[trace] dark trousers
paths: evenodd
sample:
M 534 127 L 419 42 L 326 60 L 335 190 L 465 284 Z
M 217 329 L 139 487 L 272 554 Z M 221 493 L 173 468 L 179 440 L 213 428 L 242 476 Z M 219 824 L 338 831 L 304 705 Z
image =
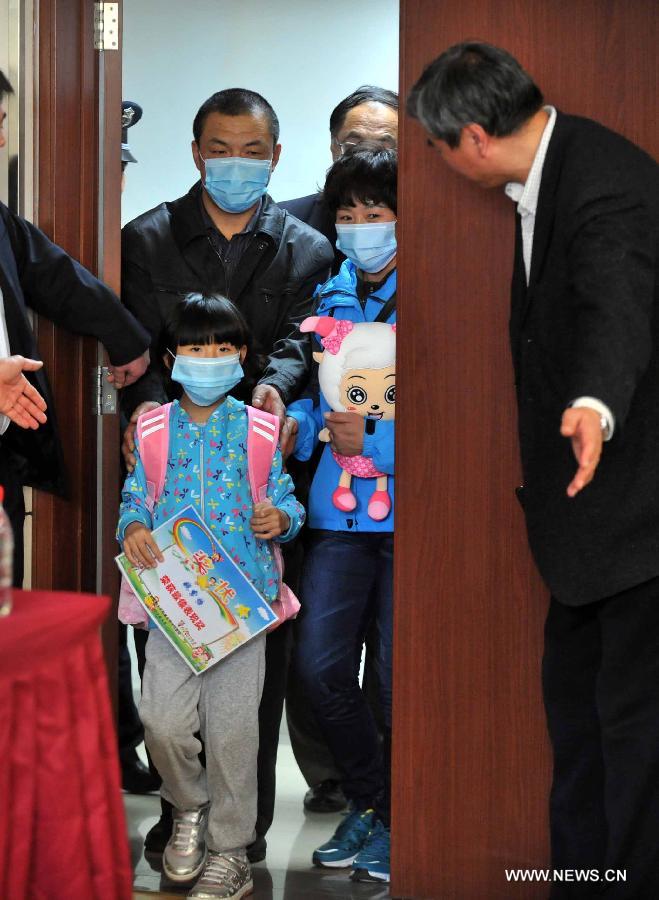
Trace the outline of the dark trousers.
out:
M 266 637 L 266 670 L 262 697 L 259 709 L 258 793 L 257 819 L 255 828 L 257 836 L 265 836 L 273 822 L 276 790 L 276 766 L 278 751 L 280 728 L 285 696 L 292 623 L 286 622 Z
M 328 780 L 340 782 L 342 777 L 340 773 L 318 723 L 300 679 L 296 677 L 289 677 L 286 692 L 286 710 L 287 724 L 293 752 L 300 771 L 310 787 Z M 380 735 L 385 731 L 384 717 L 380 700 L 380 688 L 377 671 L 377 629 L 373 622 L 366 636 L 363 685 L 363 690 L 375 719 Z M 294 628 L 294 640 L 297 640 L 297 632 Z
M 137 760 L 136 749 L 143 739 L 143 729 L 133 697 L 131 661 L 127 641 L 127 626 L 118 622 L 118 676 L 117 680 L 118 688 L 117 731 L 120 760 L 123 766 Z
M 14 541 L 13 572 L 13 587 L 21 588 L 23 583 L 24 569 L 24 539 L 23 534 L 25 515 L 25 510 L 22 486 L 13 468 L 4 455 L 0 443 L 0 483 L 4 489 L 4 497 L 3 506 L 12 526 Z
M 295 677 L 299 677 L 341 775 L 344 792 L 358 809 L 374 807 L 385 824 L 389 825 L 393 610 L 393 534 L 320 531 L 311 532 L 302 578 L 302 612 L 296 625 Z M 384 733 L 382 743 L 374 717 L 359 683 L 359 666 L 365 637 L 371 621 L 375 628 L 377 648 L 374 656 L 384 718 Z
M 545 652 L 543 664 L 543 688 L 549 731 L 554 753 L 554 767 L 550 806 L 552 866 L 557 869 L 626 870 L 626 881 L 615 883 L 554 883 L 551 898 L 596 897 L 603 891 L 607 900 L 652 900 L 659 896 L 659 577 L 629 590 L 583 607 L 567 607 L 552 599 L 545 629 Z
M 288 679 L 286 695 L 286 716 L 291 745 L 297 764 L 305 780 L 310 787 L 328 780 L 341 781 L 341 776 L 309 702 L 301 680 L 292 672 Z M 294 625 L 294 640 L 297 640 L 298 632 Z

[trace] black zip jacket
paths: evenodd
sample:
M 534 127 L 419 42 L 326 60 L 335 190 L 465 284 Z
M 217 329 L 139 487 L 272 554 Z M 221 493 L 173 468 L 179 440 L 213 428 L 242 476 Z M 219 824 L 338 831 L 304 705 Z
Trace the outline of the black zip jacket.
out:
M 309 335 L 299 333 L 298 325 L 312 311 L 312 298 L 316 286 L 327 279 L 333 258 L 332 247 L 323 236 L 279 207 L 266 195 L 253 233 L 228 283 L 224 264 L 211 242 L 201 211 L 201 183 L 197 182 L 186 195 L 172 202 L 166 202 L 138 217 L 124 227 L 122 235 L 122 300 L 151 334 L 151 365 L 142 379 L 122 392 L 123 410 L 128 417 L 140 403 L 149 400 L 163 403 L 171 399 L 162 361 L 164 335 L 178 303 L 189 292 L 218 293 L 230 298 L 244 315 L 253 334 L 255 352 L 265 355 L 268 360 L 259 381 L 274 385 L 287 405 L 299 394 L 306 384 L 311 365 Z

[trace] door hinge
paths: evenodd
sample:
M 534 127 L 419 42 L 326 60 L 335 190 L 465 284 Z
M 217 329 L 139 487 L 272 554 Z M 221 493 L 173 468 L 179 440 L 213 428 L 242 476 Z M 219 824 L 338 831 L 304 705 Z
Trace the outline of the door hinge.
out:
M 118 50 L 119 46 L 119 6 L 118 2 L 95 2 L 94 7 L 95 11 L 94 20 L 94 43 L 95 49 L 102 50 Z
M 114 414 L 117 412 L 117 392 L 115 387 L 107 381 L 108 368 L 104 366 L 98 366 L 93 368 L 92 372 L 93 384 L 92 390 L 94 399 L 93 404 L 93 415 L 98 416 Z

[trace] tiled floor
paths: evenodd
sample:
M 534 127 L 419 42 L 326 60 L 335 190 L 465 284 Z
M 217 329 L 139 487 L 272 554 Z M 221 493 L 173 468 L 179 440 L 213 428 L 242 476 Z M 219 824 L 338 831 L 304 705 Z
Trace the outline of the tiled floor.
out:
M 310 865 L 312 850 L 329 837 L 340 819 L 340 815 L 304 814 L 302 800 L 306 786 L 295 763 L 287 735 L 283 731 L 278 760 L 278 789 L 274 823 L 268 835 L 268 853 L 265 861 L 253 866 L 255 900 L 314 900 L 318 898 L 369 898 L 379 900 L 389 897 L 387 887 L 378 884 L 354 883 L 349 880 L 348 870 L 321 870 Z M 180 899 L 186 892 L 172 886 L 144 857 L 142 848 L 143 838 L 159 814 L 159 799 L 156 795 L 144 797 L 127 795 L 125 800 L 135 872 L 135 898 L 150 900 L 156 896 Z

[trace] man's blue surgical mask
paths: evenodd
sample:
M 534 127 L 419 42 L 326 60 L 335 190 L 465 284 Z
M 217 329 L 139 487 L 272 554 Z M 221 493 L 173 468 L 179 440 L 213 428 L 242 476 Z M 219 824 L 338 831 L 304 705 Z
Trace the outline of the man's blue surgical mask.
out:
M 198 358 L 181 355 L 176 355 L 171 374 L 171 379 L 181 384 L 189 398 L 199 406 L 208 406 L 216 402 L 242 380 L 244 374 L 238 353 L 227 356 L 212 358 Z
M 359 224 L 336 224 L 337 238 L 336 247 L 361 270 L 367 273 L 375 273 L 380 271 L 394 258 L 397 248 L 395 231 L 396 221 Z
M 242 213 L 258 202 L 265 193 L 270 179 L 272 167 L 272 159 L 265 160 L 237 157 L 212 157 L 205 160 L 205 188 L 212 199 L 220 208 L 229 213 Z

